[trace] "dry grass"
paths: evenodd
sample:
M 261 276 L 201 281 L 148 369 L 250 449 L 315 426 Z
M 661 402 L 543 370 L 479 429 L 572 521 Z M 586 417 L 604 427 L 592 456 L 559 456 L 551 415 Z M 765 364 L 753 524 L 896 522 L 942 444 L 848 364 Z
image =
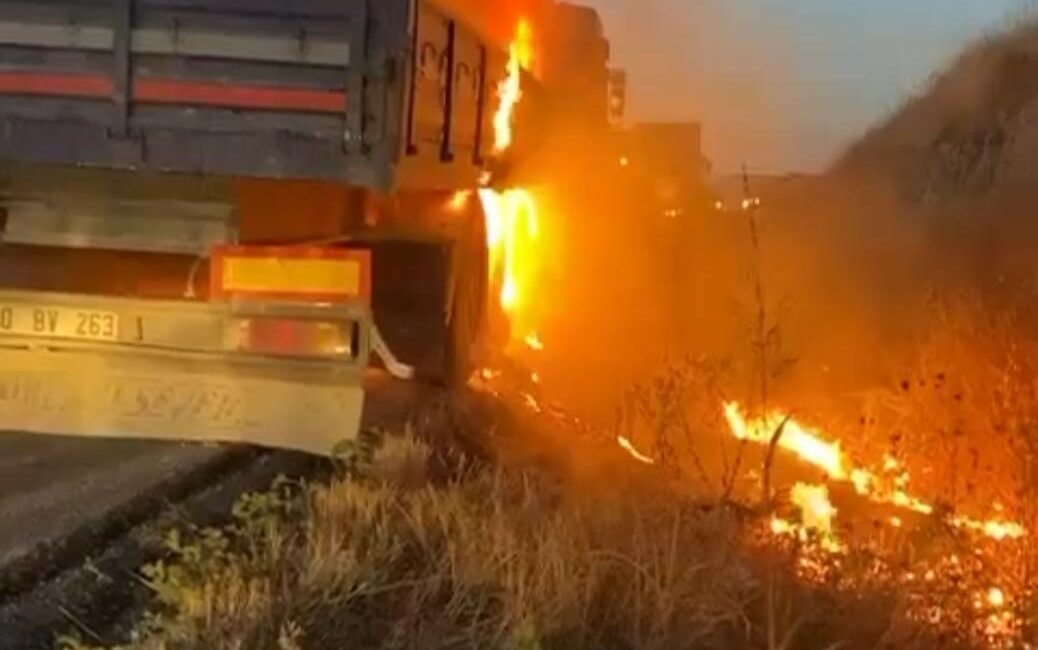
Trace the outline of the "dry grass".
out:
M 955 511 L 984 516 L 997 501 L 1006 516 L 1038 532 L 1038 336 L 1035 292 L 1023 285 L 1008 286 L 1005 253 L 1033 240 L 1005 223 L 980 220 L 972 206 L 961 221 L 946 213 L 934 238 L 942 261 L 976 255 L 961 274 L 985 281 L 980 293 L 935 304 L 927 339 L 906 358 L 871 348 L 868 356 L 890 354 L 897 373 L 885 390 L 872 391 L 861 413 L 801 413 L 815 417 L 861 459 L 893 454 L 912 470 L 912 489 L 938 505 L 937 515 L 897 534 L 878 527 L 867 512 L 838 504 L 852 525 L 838 532 L 867 542 L 840 558 L 820 557 L 804 544 L 781 547 L 754 513 L 713 505 L 724 497 L 757 496 L 762 460 L 726 437 L 718 406 L 728 397 L 775 403 L 768 391 L 782 357 L 765 345 L 775 338 L 762 310 L 754 337 L 759 381 L 731 377 L 732 366 L 702 360 L 664 371 L 656 382 L 628 394 L 617 430 L 654 457 L 666 480 L 649 486 L 616 473 L 614 489 L 565 489 L 546 476 L 502 467 L 468 465 L 445 481 L 432 476 L 433 452 L 410 436 L 388 436 L 371 464 L 322 486 L 285 486 L 241 501 L 232 527 L 170 536 L 170 559 L 146 572 L 156 594 L 155 612 L 143 621 L 129 646 L 143 650 L 357 648 L 454 648 L 642 650 L 680 648 L 956 648 L 985 642 L 984 618 L 976 616 L 974 601 L 995 583 L 1006 587 L 1023 627 L 1011 641 L 1038 640 L 1038 549 L 1030 538 L 1011 546 L 981 545 L 943 525 Z M 1038 24 L 1028 23 L 972 48 L 924 94 L 860 142 L 841 162 L 840 171 L 875 173 L 895 180 L 910 198 L 991 187 L 993 170 L 1026 109 L 1038 98 Z M 1027 245 L 1014 280 L 1035 281 L 1031 248 Z M 977 235 L 989 227 L 1012 241 L 996 240 L 982 250 Z M 966 568 L 947 566 L 949 557 L 963 557 Z M 926 580 L 930 566 L 942 572 L 938 581 Z
M 1038 547 L 1033 538 L 1038 531 L 1038 331 L 1032 292 L 1018 286 L 1013 303 L 970 295 L 940 306 L 929 337 L 920 350 L 915 364 L 893 389 L 878 398 L 864 428 L 865 438 L 883 446 L 913 469 L 913 488 L 938 506 L 938 511 L 979 517 L 996 515 L 1022 523 L 1029 536 L 1018 543 L 973 548 L 978 574 L 955 585 L 963 610 L 969 612 L 976 593 L 987 584 L 1003 584 L 1018 596 L 1014 604 L 1024 627 L 1020 634 L 1033 644 L 1038 638 L 1038 592 L 1035 588 L 1038 571 Z M 958 553 L 970 548 L 959 539 L 949 552 Z
M 794 543 L 781 548 L 779 566 L 792 566 L 802 580 L 845 606 L 847 600 L 879 598 L 887 603 L 877 606 L 870 621 L 884 630 L 858 628 L 843 636 L 853 648 L 876 638 L 903 648 L 971 647 L 1016 648 L 1026 639 L 1038 643 L 1038 546 L 1032 539 L 1038 528 L 1038 342 L 1038 296 L 1028 284 L 1006 284 L 931 298 L 925 336 L 910 352 L 887 350 L 890 383 L 819 409 L 829 396 L 796 392 L 792 401 L 771 403 L 833 440 L 839 440 L 853 462 L 877 471 L 892 456 L 910 473 L 909 492 L 934 506 L 933 516 L 919 516 L 862 498 L 852 490 L 831 486 L 837 511 L 836 532 L 847 551 L 835 554 L 808 544 Z M 665 371 L 648 389 L 633 392 L 620 431 L 675 475 L 675 484 L 718 495 L 727 491 L 722 483 L 740 461 L 738 489 L 730 495 L 752 507 L 759 502 L 767 449 L 756 444 L 742 450 L 722 433 L 725 424 L 717 422 L 718 404 L 725 399 L 742 399 L 746 392 L 715 364 L 698 363 Z M 1024 539 L 996 541 L 964 531 L 949 523 L 960 517 L 1016 521 L 1029 531 Z M 820 475 L 780 453 L 773 477 L 780 494 L 796 481 L 820 482 Z M 1006 595 L 1007 607 L 996 612 L 1013 618 L 995 621 L 986 594 L 996 586 Z M 757 544 L 762 555 L 775 552 L 776 537 L 762 528 Z M 888 523 L 895 514 L 905 525 L 895 528 Z M 795 509 L 783 508 L 783 516 L 799 517 Z M 841 623 L 830 618 L 831 628 L 841 629 Z
M 170 536 L 171 559 L 145 572 L 157 595 L 153 612 L 141 622 L 125 648 L 144 650 L 238 648 L 261 649 L 345 648 L 658 649 L 685 648 L 873 648 L 899 621 L 883 594 L 849 599 L 795 580 L 784 553 L 751 553 L 743 543 L 759 523 L 723 508 L 705 508 L 666 488 L 634 484 L 606 493 L 566 494 L 536 477 L 500 469 L 478 468 L 437 487 L 422 478 L 431 450 L 412 439 L 390 437 L 364 475 L 305 490 L 284 482 L 267 494 L 247 496 L 236 509 L 236 524 L 222 530 L 195 531 Z M 65 639 L 62 647 L 83 649 L 81 642 Z
M 157 602 L 128 647 L 142 650 L 177 649 L 463 648 L 542 649 L 766 648 L 777 650 L 896 647 L 926 649 L 984 646 L 984 618 L 975 615 L 973 602 L 994 583 L 1005 587 L 1022 624 L 1038 626 L 1038 595 L 1030 590 L 1038 571 L 1038 549 L 1030 542 L 969 547 L 975 540 L 941 528 L 941 519 L 953 510 L 982 515 L 998 500 L 1006 515 L 1038 531 L 1038 338 L 1028 300 L 994 311 L 986 299 L 970 296 L 937 307 L 928 339 L 888 391 L 875 391 L 863 415 L 841 414 L 823 422 L 860 457 L 895 453 L 913 472 L 912 489 L 940 504 L 938 516 L 902 533 L 879 532 L 867 514 L 841 503 L 841 535 L 866 541 L 840 557 L 820 555 L 807 545 L 783 546 L 767 533 L 767 514 L 713 505 L 727 489 L 723 482 L 738 468 L 739 480 L 755 487 L 761 459 L 724 442 L 718 407 L 732 383 L 727 366 L 699 360 L 667 371 L 653 384 L 631 392 L 620 429 L 657 457 L 660 481 L 645 481 L 642 473 L 618 470 L 610 489 L 561 483 L 544 474 L 443 459 L 413 435 L 386 436 L 371 462 L 358 462 L 327 486 L 281 484 L 269 493 L 243 498 L 230 528 L 171 535 L 171 559 L 146 572 Z M 933 567 L 941 579 L 933 583 L 920 579 Z M 960 568 L 946 565 L 954 554 L 964 558 Z M 455 467 L 444 480 L 442 466 Z
M 190 543 L 174 540 L 174 561 L 149 572 L 161 603 L 158 616 L 148 621 L 133 648 L 693 648 L 731 636 L 746 639 L 747 608 L 757 589 L 748 566 L 732 552 L 738 524 L 721 510 L 702 511 L 680 501 L 563 496 L 533 476 L 483 468 L 435 488 L 422 477 L 430 450 L 411 439 L 390 437 L 364 478 L 344 478 L 292 498 L 287 487 L 243 502 L 235 528 L 194 535 Z
M 917 478 L 918 487 L 934 498 L 962 508 L 987 508 L 998 502 L 1016 519 L 1026 519 L 1038 496 L 1036 492 L 1038 449 L 1038 331 L 1030 298 L 1022 298 L 1016 306 L 993 307 L 973 296 L 938 306 L 928 336 L 912 366 L 902 374 L 896 386 L 876 394 L 864 437 L 888 451 L 928 471 Z

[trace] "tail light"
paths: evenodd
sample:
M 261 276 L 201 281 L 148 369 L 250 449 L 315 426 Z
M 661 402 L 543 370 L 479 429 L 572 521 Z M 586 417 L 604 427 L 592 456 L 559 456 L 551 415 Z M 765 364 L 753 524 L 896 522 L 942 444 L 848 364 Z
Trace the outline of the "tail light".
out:
M 259 317 L 243 317 L 229 320 L 225 333 L 225 346 L 232 351 L 271 356 L 310 358 L 348 359 L 355 357 L 358 349 L 358 337 L 357 324 L 353 322 L 326 322 L 311 320 Z
M 252 314 L 242 312 L 226 321 L 224 333 L 224 348 L 230 351 L 266 356 L 346 360 L 360 358 L 362 341 L 358 316 L 331 316 L 330 312 L 343 310 L 323 307 L 359 305 L 362 313 L 370 296 L 370 253 L 366 251 L 303 246 L 273 247 L 228 247 L 216 247 L 212 252 L 211 295 L 214 300 L 236 301 L 259 306 L 263 309 Z

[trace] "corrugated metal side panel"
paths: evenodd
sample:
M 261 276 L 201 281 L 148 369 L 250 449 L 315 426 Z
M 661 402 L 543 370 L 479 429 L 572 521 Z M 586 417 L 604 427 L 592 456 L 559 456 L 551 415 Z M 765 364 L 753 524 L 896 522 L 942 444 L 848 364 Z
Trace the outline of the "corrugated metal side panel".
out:
M 487 46 L 465 20 L 447 15 L 425 0 L 308 0 L 290 3 L 251 0 L 0 0 L 0 160 L 263 177 L 328 180 L 383 189 L 452 189 L 474 185 L 487 155 L 495 90 L 505 67 L 500 50 Z
M 400 102 L 393 101 L 407 42 L 406 25 L 409 0 L 299 0 L 291 3 L 247 0 L 0 0 L 0 160 L 285 178 L 316 178 L 365 185 L 391 187 L 398 141 Z

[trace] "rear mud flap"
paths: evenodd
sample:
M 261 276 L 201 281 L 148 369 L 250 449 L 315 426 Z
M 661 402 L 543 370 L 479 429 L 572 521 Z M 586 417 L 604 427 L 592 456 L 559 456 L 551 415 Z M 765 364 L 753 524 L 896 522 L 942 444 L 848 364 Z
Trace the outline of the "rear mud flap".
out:
M 355 439 L 359 432 L 364 399 L 361 370 L 356 367 L 333 368 L 274 361 L 263 362 L 201 358 L 188 358 L 159 354 L 102 354 L 91 351 L 0 349 L 0 429 L 53 435 L 241 443 L 301 451 L 319 455 L 331 455 L 338 444 Z

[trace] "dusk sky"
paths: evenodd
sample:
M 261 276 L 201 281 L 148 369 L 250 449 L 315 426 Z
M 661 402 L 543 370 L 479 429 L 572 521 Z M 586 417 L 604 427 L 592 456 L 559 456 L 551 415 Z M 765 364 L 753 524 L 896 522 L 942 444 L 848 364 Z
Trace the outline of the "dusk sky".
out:
M 895 109 L 910 94 L 924 88 L 928 79 L 971 41 L 1022 16 L 1036 0 L 582 0 L 600 9 L 613 45 L 613 63 L 629 71 L 630 119 L 701 120 L 704 125 L 707 153 L 722 173 L 736 168 L 744 159 L 753 170 L 819 170 L 861 131 Z

